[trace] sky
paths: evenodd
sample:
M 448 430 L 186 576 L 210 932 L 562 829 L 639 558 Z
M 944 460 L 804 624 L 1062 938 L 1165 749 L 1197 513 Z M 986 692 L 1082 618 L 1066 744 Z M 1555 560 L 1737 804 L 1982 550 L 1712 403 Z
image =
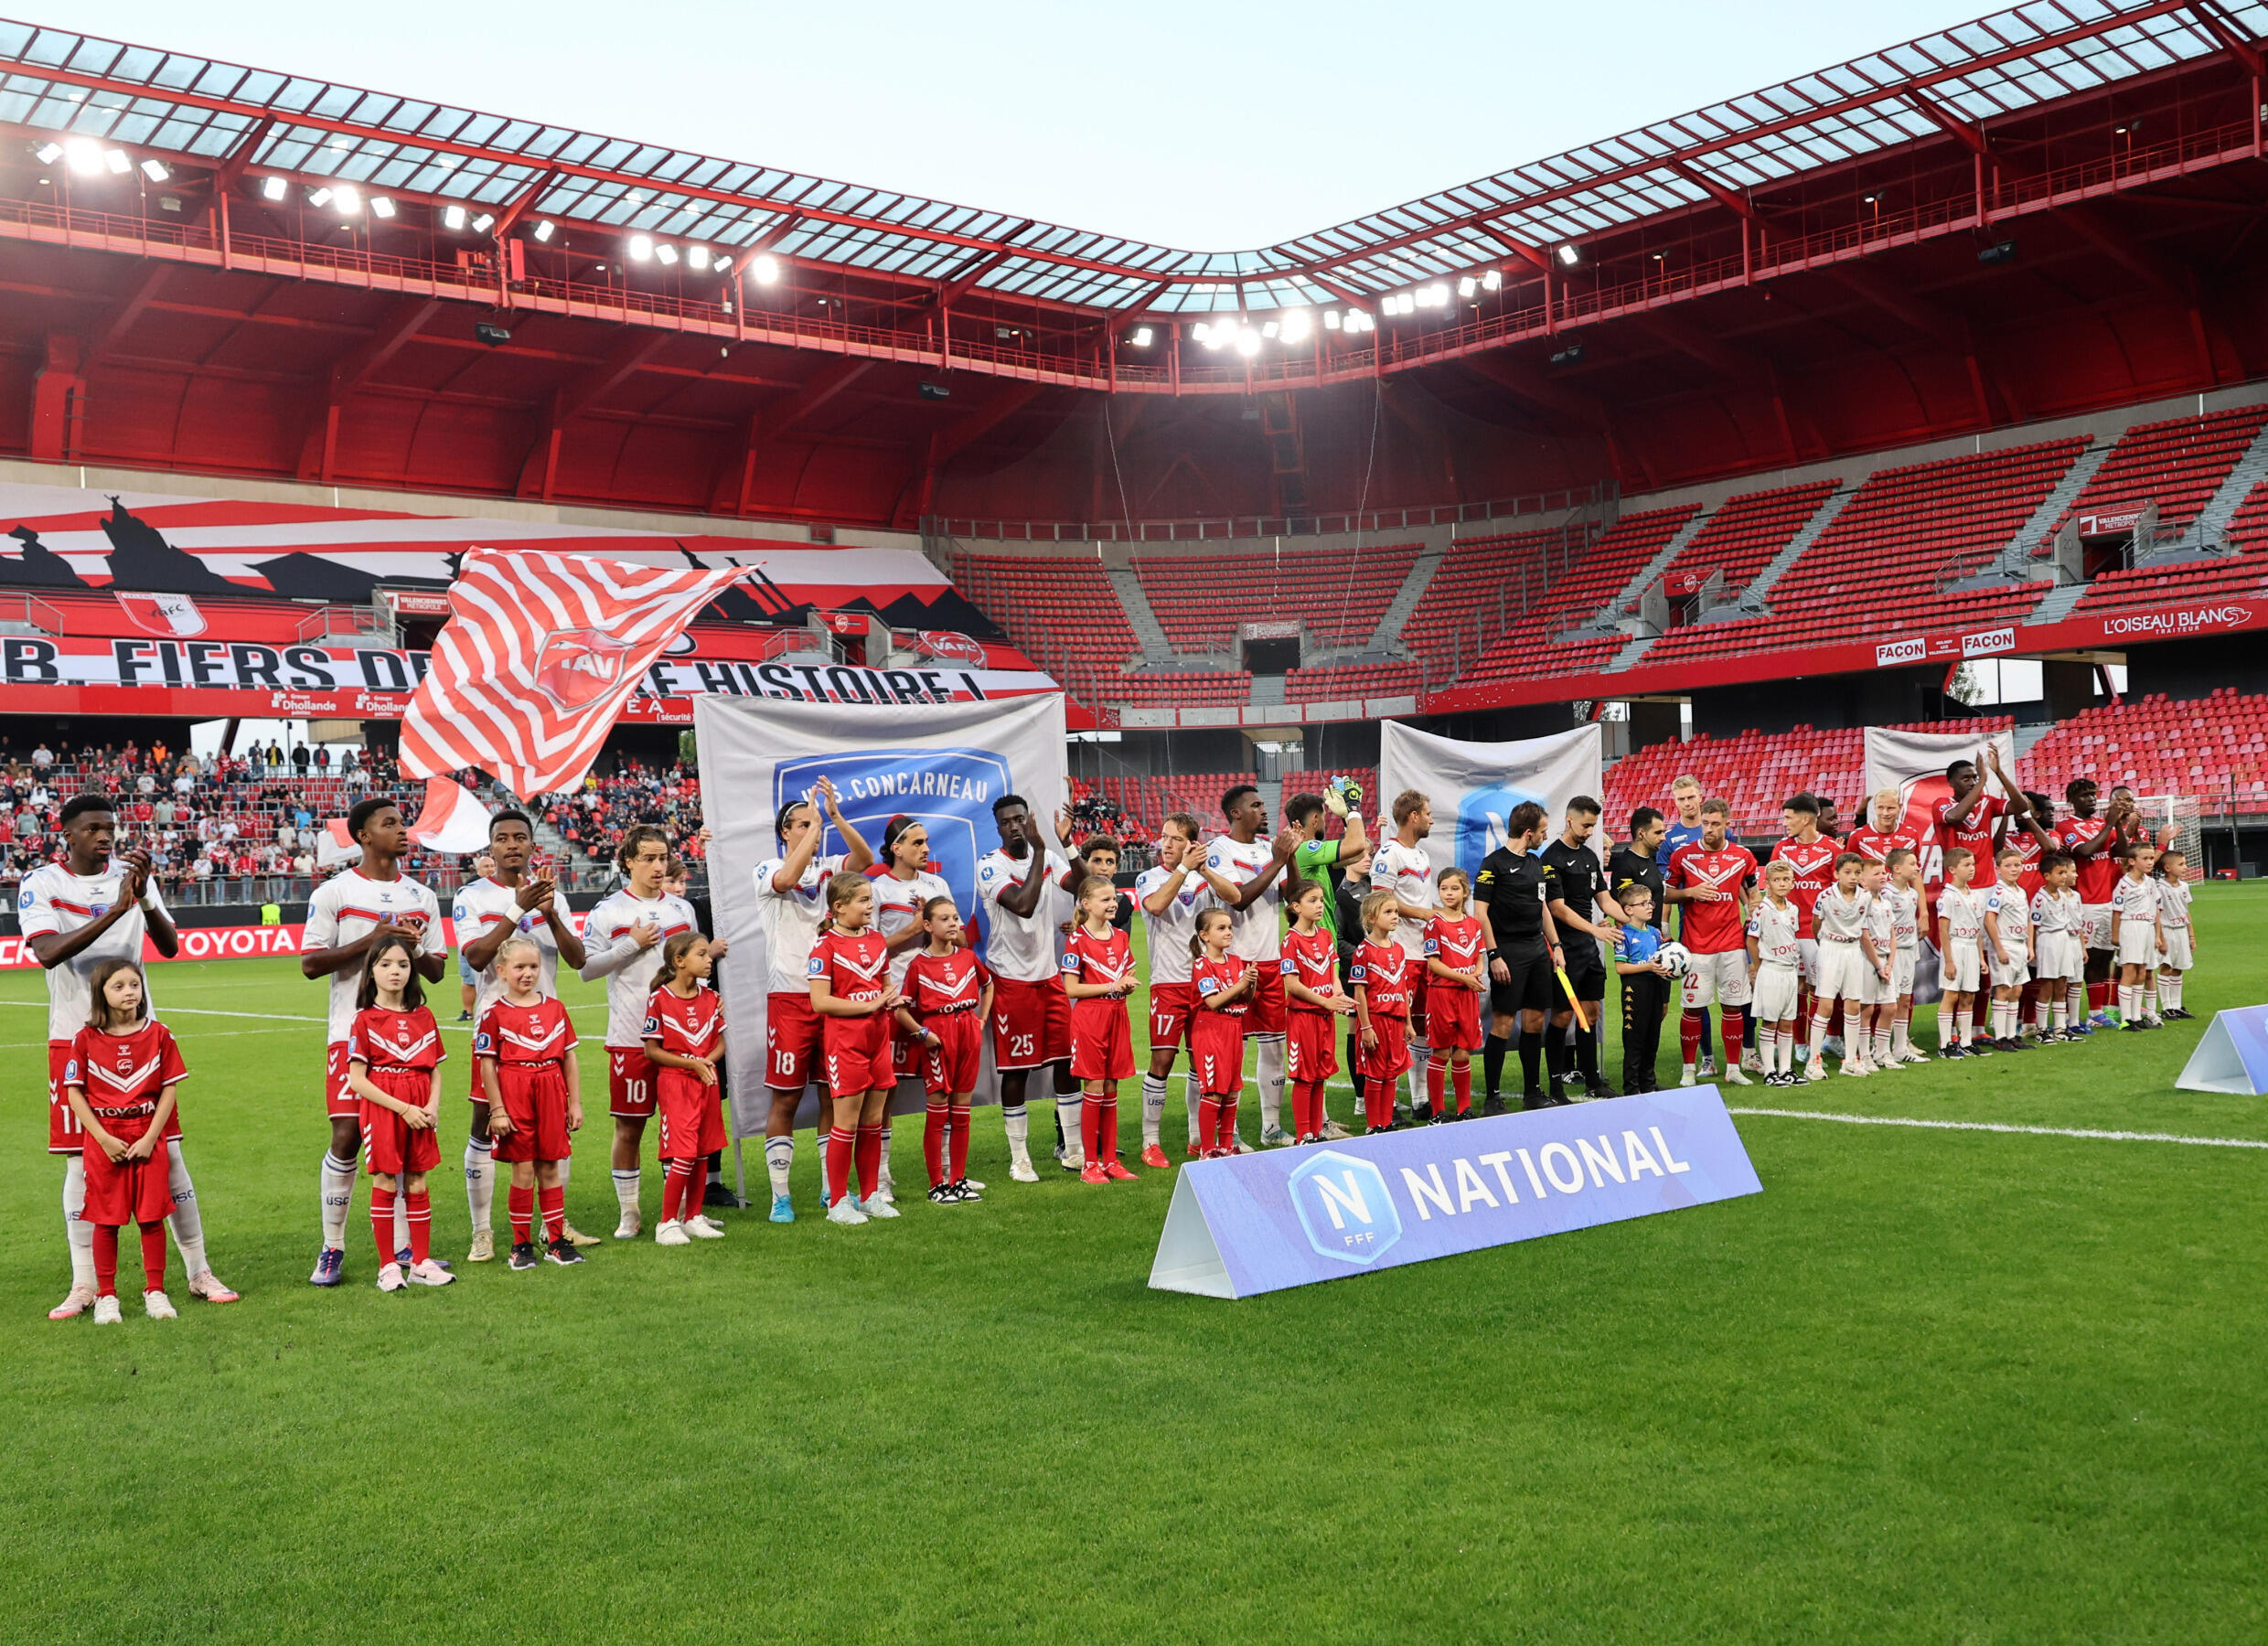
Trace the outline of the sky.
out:
M 541 8 L 398 1 L 380 7 L 180 5 L 123 0 L 54 11 L 20 0 L 13 15 L 55 27 L 827 176 L 1192 250 L 1229 251 L 1263 246 L 1968 20 L 1983 0 L 1883 0 L 1863 6 L 1805 0 L 1622 1 L 1608 5 L 1438 0 L 1431 5 L 1311 4 L 1300 7 L 1162 3 L 1140 7 L 981 0 L 953 5 L 870 0 L 856 5 L 731 5 L 691 0 L 561 0 Z

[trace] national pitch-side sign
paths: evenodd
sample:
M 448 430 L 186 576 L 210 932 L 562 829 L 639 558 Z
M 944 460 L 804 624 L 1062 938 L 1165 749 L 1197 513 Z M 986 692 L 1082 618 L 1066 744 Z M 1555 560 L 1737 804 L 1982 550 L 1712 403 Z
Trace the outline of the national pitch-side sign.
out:
M 1235 1299 L 1760 1192 L 1761 1185 L 1716 1086 L 1699 1086 L 1184 1164 L 1180 1172 L 1150 1276 L 1150 1288 Z
M 2219 1010 L 2175 1083 L 2178 1089 L 2249 1096 L 2268 1092 L 2268 1005 Z

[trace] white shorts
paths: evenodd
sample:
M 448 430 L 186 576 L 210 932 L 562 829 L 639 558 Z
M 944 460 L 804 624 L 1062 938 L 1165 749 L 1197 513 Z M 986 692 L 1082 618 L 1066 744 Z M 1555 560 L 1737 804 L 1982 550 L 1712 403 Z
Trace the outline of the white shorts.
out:
M 1759 968 L 1754 978 L 1751 1014 L 1759 1023 L 1770 1024 L 1791 1020 L 1796 1016 L 1799 977 L 1797 967 L 1766 963 Z
M 2032 971 L 2025 949 L 2011 945 L 2009 949 L 2010 960 L 2005 965 L 1995 957 L 1990 963 L 1991 982 L 1995 988 L 2020 988 L 2032 981 Z
M 1814 994 L 1822 1000 L 1860 999 L 1866 979 L 1872 975 L 1859 944 L 1828 939 L 1820 941 L 1817 964 L 1813 973 Z
M 1978 946 L 1975 942 L 1954 940 L 1941 956 L 1942 987 L 1948 994 L 1965 994 L 1977 992 L 1981 973 L 1981 957 Z
M 2082 976 L 2084 967 L 2084 949 L 2078 933 L 2042 933 L 2038 936 L 2034 972 L 2040 978 L 2070 978 Z
M 2193 962 L 2193 955 L 2190 927 L 2166 927 L 2164 934 L 2167 950 L 2160 962 L 2164 967 L 2177 972 L 2186 972 L 2190 969 Z
M 1890 985 L 1895 996 L 1902 999 L 1914 993 L 1918 957 L 1918 946 L 1896 948 L 1892 961 Z
M 2098 904 L 2081 904 L 2079 931 L 2083 938 L 2085 947 L 2091 950 L 2108 950 L 2112 948 L 2112 906 L 2106 903 Z
M 1821 940 L 1814 937 L 1798 937 L 1798 947 L 1801 962 L 1801 975 L 1803 985 L 1816 992 L 1819 985 L 1820 970 Z
M 1691 967 L 1683 978 L 1682 1004 L 1688 1010 L 1718 1004 L 1729 1007 L 1746 1007 L 1750 999 L 1749 957 L 1744 948 L 1693 957 Z
M 2156 947 L 2156 928 L 2155 924 L 2137 920 L 2121 924 L 2115 958 L 2119 965 L 2156 966 L 2162 962 Z
M 1894 950 L 1889 960 L 1888 976 L 1878 976 L 1874 969 L 1865 966 L 1863 954 L 1860 958 L 1862 974 L 1859 999 L 1866 1006 L 1894 1005 L 1899 994 L 1898 982 L 1899 963 L 1897 954 Z M 1910 957 L 1906 961 L 1909 984 L 1910 988 Z

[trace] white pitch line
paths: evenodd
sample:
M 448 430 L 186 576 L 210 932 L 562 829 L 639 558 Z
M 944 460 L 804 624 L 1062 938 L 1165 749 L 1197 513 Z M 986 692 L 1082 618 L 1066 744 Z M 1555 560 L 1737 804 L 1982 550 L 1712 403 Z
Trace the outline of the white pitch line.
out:
M 2001 1123 L 1974 1122 L 1753 1107 L 1730 1107 L 1731 1115 L 1796 1118 L 1852 1124 L 2059 1137 L 2098 1140 L 2148 1141 L 2223 1148 L 2268 1149 L 2268 1139 L 2225 1138 L 2166 1133 L 2084 1128 L 2063 1128 Z

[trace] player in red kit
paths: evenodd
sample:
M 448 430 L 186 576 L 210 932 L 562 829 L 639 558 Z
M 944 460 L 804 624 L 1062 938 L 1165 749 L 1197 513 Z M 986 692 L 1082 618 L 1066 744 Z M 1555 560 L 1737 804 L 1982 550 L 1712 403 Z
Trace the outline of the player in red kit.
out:
M 1820 828 L 1821 802 L 1806 792 L 1793 796 L 1782 804 L 1785 837 L 1771 847 L 1765 861 L 1788 861 L 1793 875 L 1788 899 L 1797 912 L 1799 925 L 1800 979 L 1796 1020 L 1808 1022 L 1812 1015 L 1811 996 L 1818 985 L 1820 966 L 1819 946 L 1813 920 L 1816 900 L 1835 882 L 1833 866 L 1840 851 L 1835 841 L 1824 835 Z M 1760 1066 L 1744 1056 L 1743 1065 L 1752 1070 Z
M 1399 902 L 1391 892 L 1378 891 L 1366 895 L 1361 905 L 1361 918 L 1367 938 L 1356 948 L 1347 978 L 1354 999 L 1363 1062 L 1357 1072 L 1363 1085 L 1366 1132 L 1393 1128 L 1393 1096 L 1399 1077 L 1410 1068 L 1407 1036 L 1408 1010 L 1417 986 L 1418 964 L 1398 944 Z
M 1071 1001 L 1072 1074 L 1082 1084 L 1083 1181 L 1093 1184 L 1131 1180 L 1136 1175 L 1117 1159 L 1117 1095 L 1118 1083 L 1134 1075 L 1130 1021 L 1126 1002 L 1135 985 L 1129 935 L 1113 925 L 1119 897 L 1112 880 L 1095 874 L 1082 881 L 1075 895 L 1077 922 L 1066 943 L 1061 962 L 1065 991 Z
M 708 1157 L 724 1146 L 717 1068 L 724 1051 L 722 1002 L 708 984 L 713 967 L 711 944 L 696 930 L 673 934 L 663 943 L 659 972 L 661 983 L 650 998 L 643 1028 L 646 1057 L 657 1071 L 657 1110 L 660 1129 L 659 1154 L 665 1171 L 663 1219 L 656 1230 L 656 1245 L 675 1246 L 723 1236 L 724 1229 L 700 1212 Z
M 150 1319 L 175 1320 L 178 1314 L 165 1293 L 166 1220 L 173 1206 L 166 1138 L 176 1107 L 177 1085 L 188 1073 L 170 1032 L 149 1015 L 140 964 L 114 957 L 97 962 L 88 978 L 91 1016 L 73 1041 L 63 1075 L 65 1095 L 83 1137 L 84 1204 L 78 1216 L 92 1227 L 96 1295 L 92 1316 L 96 1325 L 122 1323 L 122 1312 L 115 1288 L 119 1230 L 130 1222 L 139 1228 L 144 1275 L 144 1309 Z
M 1214 906 L 1198 914 L 1191 941 L 1193 1011 L 1190 1021 L 1191 1053 L 1200 1085 L 1200 1128 L 1205 1157 L 1223 1157 L 1237 1151 L 1236 1111 L 1243 1084 L 1245 1018 L 1256 987 L 1257 972 L 1252 964 L 1231 952 L 1235 931 L 1228 912 Z
M 1425 925 L 1423 946 L 1428 1048 L 1428 1087 L 1431 1112 L 1438 1121 L 1453 1112 L 1445 1104 L 1445 1091 L 1453 1094 L 1455 1114 L 1463 1116 L 1471 1113 L 1471 1053 L 1483 1045 L 1479 1003 L 1485 987 L 1486 942 L 1479 919 L 1467 913 L 1471 887 L 1463 871 L 1452 868 L 1440 871 L 1434 889 L 1443 912 Z
M 861 873 L 846 871 L 834 874 L 826 886 L 829 925 L 813 944 L 808 964 L 811 1009 L 823 1023 L 822 1054 L 833 1121 L 827 1141 L 827 1186 L 836 1196 L 827 1212 L 829 1222 L 850 1225 L 901 1215 L 893 1204 L 878 1197 L 883 1135 L 882 1120 L 895 1077 L 891 1051 L 891 1013 L 900 1001 L 890 983 L 887 943 L 872 924 L 875 903 L 872 882 Z M 861 1193 L 849 1190 L 854 1168 Z
M 418 946 L 406 933 L 390 930 L 377 937 L 368 954 L 348 1048 L 348 1085 L 362 1103 L 361 1126 L 367 1168 L 371 1179 L 370 1214 L 380 1266 L 377 1288 L 390 1293 L 412 1283 L 437 1287 L 454 1283 L 455 1276 L 431 1258 L 431 1208 L 425 1176 L 440 1165 L 434 1071 L 445 1058 L 436 1021 L 426 1005 L 416 967 Z M 394 1243 L 397 1197 L 407 1210 L 411 1260 L 405 1269 Z
M 1683 906 L 1682 939 L 1693 957 L 1684 980 L 1681 1030 L 1681 1085 L 1692 1085 L 1708 1005 L 1720 1005 L 1727 1063 L 1719 1078 L 1729 1085 L 1750 1085 L 1739 1065 L 1750 988 L 1746 936 L 1747 914 L 1758 879 L 1758 864 L 1749 851 L 1727 839 L 1730 806 L 1721 799 L 1709 799 L 1701 807 L 1702 837 L 1679 847 L 1671 856 L 1665 877 L 1667 899 Z
M 1942 850 L 1968 850 L 1981 865 L 1996 862 L 2003 818 L 2025 807 L 2021 793 L 2001 766 L 1996 748 L 1988 743 L 1982 752 L 1984 768 L 1970 761 L 1957 761 L 1948 767 L 1945 775 L 1952 796 L 1931 807 L 1932 826 Z M 1987 770 L 2005 788 L 2006 796 L 1989 794 L 1984 778 Z
M 904 999 L 894 1014 L 900 1026 L 918 1043 L 926 1102 L 923 1147 L 933 1203 L 952 1204 L 980 1201 L 982 1185 L 967 1179 L 972 1096 L 980 1067 L 983 1034 L 992 999 L 991 983 L 975 952 L 964 945 L 962 921 L 951 896 L 936 896 L 922 906 L 918 918 L 927 944 L 906 965 L 901 988 Z
M 1296 1143 L 1322 1142 L 1326 1122 L 1325 1083 L 1339 1068 L 1335 1042 L 1337 1018 L 1353 1014 L 1353 1000 L 1338 985 L 1336 936 L 1323 922 L 1330 892 L 1320 881 L 1295 881 L 1284 895 L 1294 922 L 1283 941 L 1281 967 L 1288 1005 L 1287 1079 L 1292 1090 Z
M 2081 932 L 2085 946 L 2084 980 L 2090 1016 L 2084 1028 L 2108 1028 L 2113 957 L 2111 903 L 2118 882 L 2124 847 L 2140 835 L 2137 818 L 2114 796 L 2109 809 L 2098 815 L 2099 787 L 2094 781 L 2080 777 L 2067 785 L 2066 798 L 2071 811 L 2053 830 L 2059 845 L 2077 864 L 2076 888 L 2081 907 Z
M 572 1151 L 572 1135 L 583 1123 L 579 1070 L 573 1053 L 579 1040 L 562 1002 L 540 992 L 542 957 L 536 943 L 513 936 L 499 946 L 494 962 L 507 987 L 477 1025 L 474 1048 L 488 1105 L 495 1160 L 513 1167 L 508 1202 L 515 1243 L 508 1265 L 514 1270 L 533 1269 L 539 1261 L 532 1233 L 535 1216 L 540 1210 L 550 1261 L 567 1267 L 585 1261 L 565 1233 L 564 1191 L 557 1167 Z
M 1898 850 L 1919 851 L 1920 839 L 1903 824 L 1901 796 L 1897 787 L 1886 787 L 1875 793 L 1870 821 L 1849 834 L 1843 847 L 1869 860 L 1888 865 L 1890 853 Z

